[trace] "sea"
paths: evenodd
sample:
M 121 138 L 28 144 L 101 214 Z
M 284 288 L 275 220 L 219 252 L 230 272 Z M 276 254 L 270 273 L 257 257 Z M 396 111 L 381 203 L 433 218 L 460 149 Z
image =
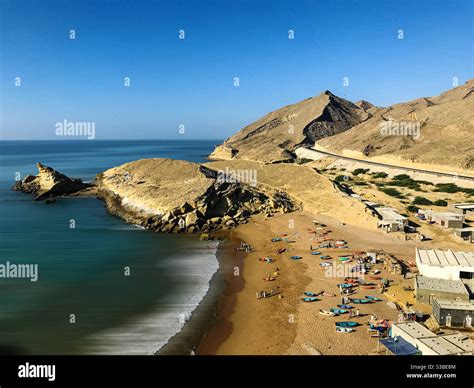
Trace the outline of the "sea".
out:
M 144 158 L 169 158 L 203 162 L 219 141 L 177 141 L 147 140 L 133 141 L 80 140 L 76 141 L 0 141 L 0 276 L 0 325 L 0 354 L 108 354 L 139 355 L 154 354 L 169 342 L 190 320 L 194 311 L 208 291 L 211 279 L 219 267 L 216 255 L 217 243 L 200 241 L 196 236 L 159 234 L 128 224 L 106 212 L 103 202 L 95 198 L 60 198 L 53 204 L 33 201 L 33 196 L 10 190 L 15 180 L 37 172 L 36 162 L 40 162 L 70 176 L 92 182 L 96 174 L 126 162 Z M 37 269 L 36 277 L 14 277 L 1 269 L 21 267 Z

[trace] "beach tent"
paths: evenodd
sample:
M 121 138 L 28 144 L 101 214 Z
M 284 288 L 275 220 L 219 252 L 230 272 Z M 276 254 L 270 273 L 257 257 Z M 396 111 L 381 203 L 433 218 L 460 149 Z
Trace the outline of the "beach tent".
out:
M 393 337 L 395 338 L 380 339 L 379 342 L 384 346 L 385 346 L 388 351 L 394 355 L 421 355 L 421 351 L 401 337 Z

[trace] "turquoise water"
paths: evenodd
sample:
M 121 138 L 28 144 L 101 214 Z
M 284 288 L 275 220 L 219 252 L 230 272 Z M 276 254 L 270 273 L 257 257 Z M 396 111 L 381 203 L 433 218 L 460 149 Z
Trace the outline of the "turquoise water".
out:
M 54 141 L 26 142 L 0 142 L 0 262 L 38 264 L 38 280 L 34 282 L 24 278 L 0 278 L 0 351 L 33 354 L 77 354 L 90 353 L 149 354 L 163 346 L 182 326 L 207 290 L 209 279 L 217 268 L 214 248 L 187 236 L 162 235 L 124 224 L 121 220 L 106 213 L 102 202 L 94 198 L 62 198 L 52 205 L 32 201 L 32 196 L 9 190 L 17 175 L 37 174 L 35 164 L 39 161 L 70 176 L 92 180 L 97 173 L 122 163 L 146 157 L 166 157 L 202 162 L 217 142 L 151 141 Z M 70 228 L 72 219 L 76 228 Z

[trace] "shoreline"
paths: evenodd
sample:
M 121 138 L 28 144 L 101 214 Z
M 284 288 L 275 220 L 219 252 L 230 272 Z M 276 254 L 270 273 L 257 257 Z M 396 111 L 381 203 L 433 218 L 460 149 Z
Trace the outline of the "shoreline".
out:
M 235 265 L 242 269 L 244 253 L 232 250 L 241 242 L 230 233 L 226 233 L 221 236 L 226 238 L 220 242 L 216 250 L 216 257 L 220 266 L 210 280 L 208 290 L 203 298 L 181 330 L 177 333 L 160 349 L 153 355 L 192 355 L 213 354 L 219 346 L 230 334 L 232 329 L 227 325 L 228 323 L 221 313 L 222 306 L 228 304 L 228 295 L 233 296 L 236 288 L 244 288 L 235 284 L 240 280 L 232 281 Z

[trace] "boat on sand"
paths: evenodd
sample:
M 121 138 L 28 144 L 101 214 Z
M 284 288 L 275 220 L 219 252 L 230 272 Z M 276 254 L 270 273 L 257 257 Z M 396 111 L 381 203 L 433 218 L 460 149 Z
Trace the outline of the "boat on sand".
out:
M 330 311 L 324 310 L 320 309 L 322 310 L 319 310 L 319 312 L 321 315 L 328 316 L 332 317 L 336 315 L 336 314 Z

